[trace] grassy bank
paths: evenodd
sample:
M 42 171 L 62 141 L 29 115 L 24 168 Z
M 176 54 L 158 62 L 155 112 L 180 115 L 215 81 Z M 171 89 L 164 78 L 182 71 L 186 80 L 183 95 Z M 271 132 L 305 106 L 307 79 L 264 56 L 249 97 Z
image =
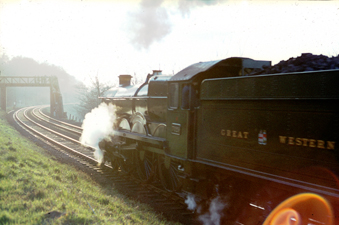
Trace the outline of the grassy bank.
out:
M 146 206 L 125 198 L 116 191 L 109 185 L 105 187 L 100 186 L 91 179 L 88 175 L 69 166 L 60 163 L 45 153 L 45 150 L 37 146 L 28 139 L 19 134 L 16 130 L 9 125 L 5 117 L 5 113 L 0 110 L 0 224 L 172 224 L 161 219 Z

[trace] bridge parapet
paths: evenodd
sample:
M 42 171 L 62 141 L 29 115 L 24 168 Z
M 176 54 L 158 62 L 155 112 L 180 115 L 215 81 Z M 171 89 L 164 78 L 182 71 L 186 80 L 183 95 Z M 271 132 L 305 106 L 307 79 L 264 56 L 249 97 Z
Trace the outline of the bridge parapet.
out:
M 0 76 L 0 85 L 3 86 L 3 85 L 7 86 L 16 87 L 20 86 L 27 87 L 36 87 L 41 86 L 46 87 L 51 86 L 51 85 L 53 82 L 53 77 L 49 76 L 35 76 L 29 77 L 11 76 Z
M 64 117 L 62 97 L 59 87 L 58 78 L 55 76 L 0 76 L 0 85 L 1 91 L 0 93 L 1 97 L 1 101 L 0 105 L 3 110 L 6 110 L 6 102 L 7 96 L 6 98 L 7 93 L 6 88 L 9 87 L 50 87 L 50 110 L 52 115 L 58 117 Z

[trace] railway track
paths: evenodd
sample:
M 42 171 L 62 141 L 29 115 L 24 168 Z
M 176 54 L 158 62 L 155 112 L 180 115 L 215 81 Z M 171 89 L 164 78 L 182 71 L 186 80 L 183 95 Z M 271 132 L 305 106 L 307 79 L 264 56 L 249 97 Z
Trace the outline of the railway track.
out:
M 50 117 L 42 112 L 42 107 L 28 107 L 16 111 L 13 115 L 14 120 L 20 127 L 45 143 L 53 147 L 57 154 L 68 157 L 76 163 L 80 163 L 97 176 L 103 177 L 107 182 L 111 182 L 120 192 L 141 202 L 149 205 L 168 219 L 185 224 L 200 224 L 195 218 L 195 214 L 187 209 L 184 198 L 175 193 L 170 193 L 160 188 L 158 181 L 151 184 L 138 180 L 131 174 L 127 174 L 122 171 L 115 171 L 110 165 L 106 164 L 99 165 L 97 160 L 93 156 L 95 149 L 90 146 L 84 146 L 78 141 L 81 135 L 82 129 L 79 127 Z

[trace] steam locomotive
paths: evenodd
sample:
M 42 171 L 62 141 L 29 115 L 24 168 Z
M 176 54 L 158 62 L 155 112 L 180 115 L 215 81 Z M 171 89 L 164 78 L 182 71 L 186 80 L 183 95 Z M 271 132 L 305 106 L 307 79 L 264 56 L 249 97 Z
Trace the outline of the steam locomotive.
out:
M 99 145 L 105 152 L 105 160 L 111 163 L 113 168 L 122 172 L 132 173 L 145 182 L 160 180 L 161 185 L 169 191 L 194 195 L 202 199 L 211 199 L 223 195 L 227 202 L 223 213 L 227 224 L 339 224 L 339 145 L 339 70 L 329 70 L 259 75 L 250 75 L 254 71 L 271 65 L 271 61 L 260 61 L 247 58 L 233 57 L 217 61 L 201 62 L 191 65 L 174 75 L 167 76 L 156 70 L 139 86 L 130 85 L 131 75 L 119 75 L 120 87 L 109 90 L 106 95 L 101 97 L 102 101 L 115 106 L 117 119 L 114 126 L 115 134 L 111 138 L 101 141 Z

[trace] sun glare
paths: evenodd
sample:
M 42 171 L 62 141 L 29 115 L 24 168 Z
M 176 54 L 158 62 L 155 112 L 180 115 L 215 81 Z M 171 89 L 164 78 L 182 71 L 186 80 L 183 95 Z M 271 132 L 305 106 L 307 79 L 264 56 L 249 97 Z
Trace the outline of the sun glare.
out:
M 80 77 L 90 73 L 103 73 L 109 76 L 121 73 L 136 73 L 147 74 L 152 68 L 161 66 L 169 73 L 178 72 L 182 67 L 192 63 L 229 57 L 237 56 L 278 61 L 307 52 L 318 54 L 334 55 L 338 54 L 339 44 L 336 39 L 339 35 L 339 29 L 332 29 L 339 26 L 338 3 L 334 2 L 321 3 L 317 2 L 296 2 L 226 1 L 222 3 L 205 5 L 186 5 L 184 10 L 180 11 L 177 4 L 167 2 L 154 8 L 145 10 L 135 1 L 75 1 L 65 0 L 33 1 L 23 0 L 21 1 L 9 1 L 4 4 L 0 5 L 0 37 L 1 51 L 11 57 L 20 56 L 30 57 L 41 62 L 45 61 L 61 66 L 74 75 Z M 160 36 L 151 40 L 150 45 L 144 49 L 135 48 L 136 41 L 147 34 L 150 39 L 153 33 Z M 168 20 L 163 22 L 169 28 L 169 33 L 162 33 L 153 29 L 162 29 L 162 23 L 157 16 L 160 12 L 162 17 Z M 146 26 L 143 33 L 139 30 L 131 30 L 131 25 Z M 146 12 L 154 15 L 144 16 Z M 158 19 L 157 24 L 153 21 Z

